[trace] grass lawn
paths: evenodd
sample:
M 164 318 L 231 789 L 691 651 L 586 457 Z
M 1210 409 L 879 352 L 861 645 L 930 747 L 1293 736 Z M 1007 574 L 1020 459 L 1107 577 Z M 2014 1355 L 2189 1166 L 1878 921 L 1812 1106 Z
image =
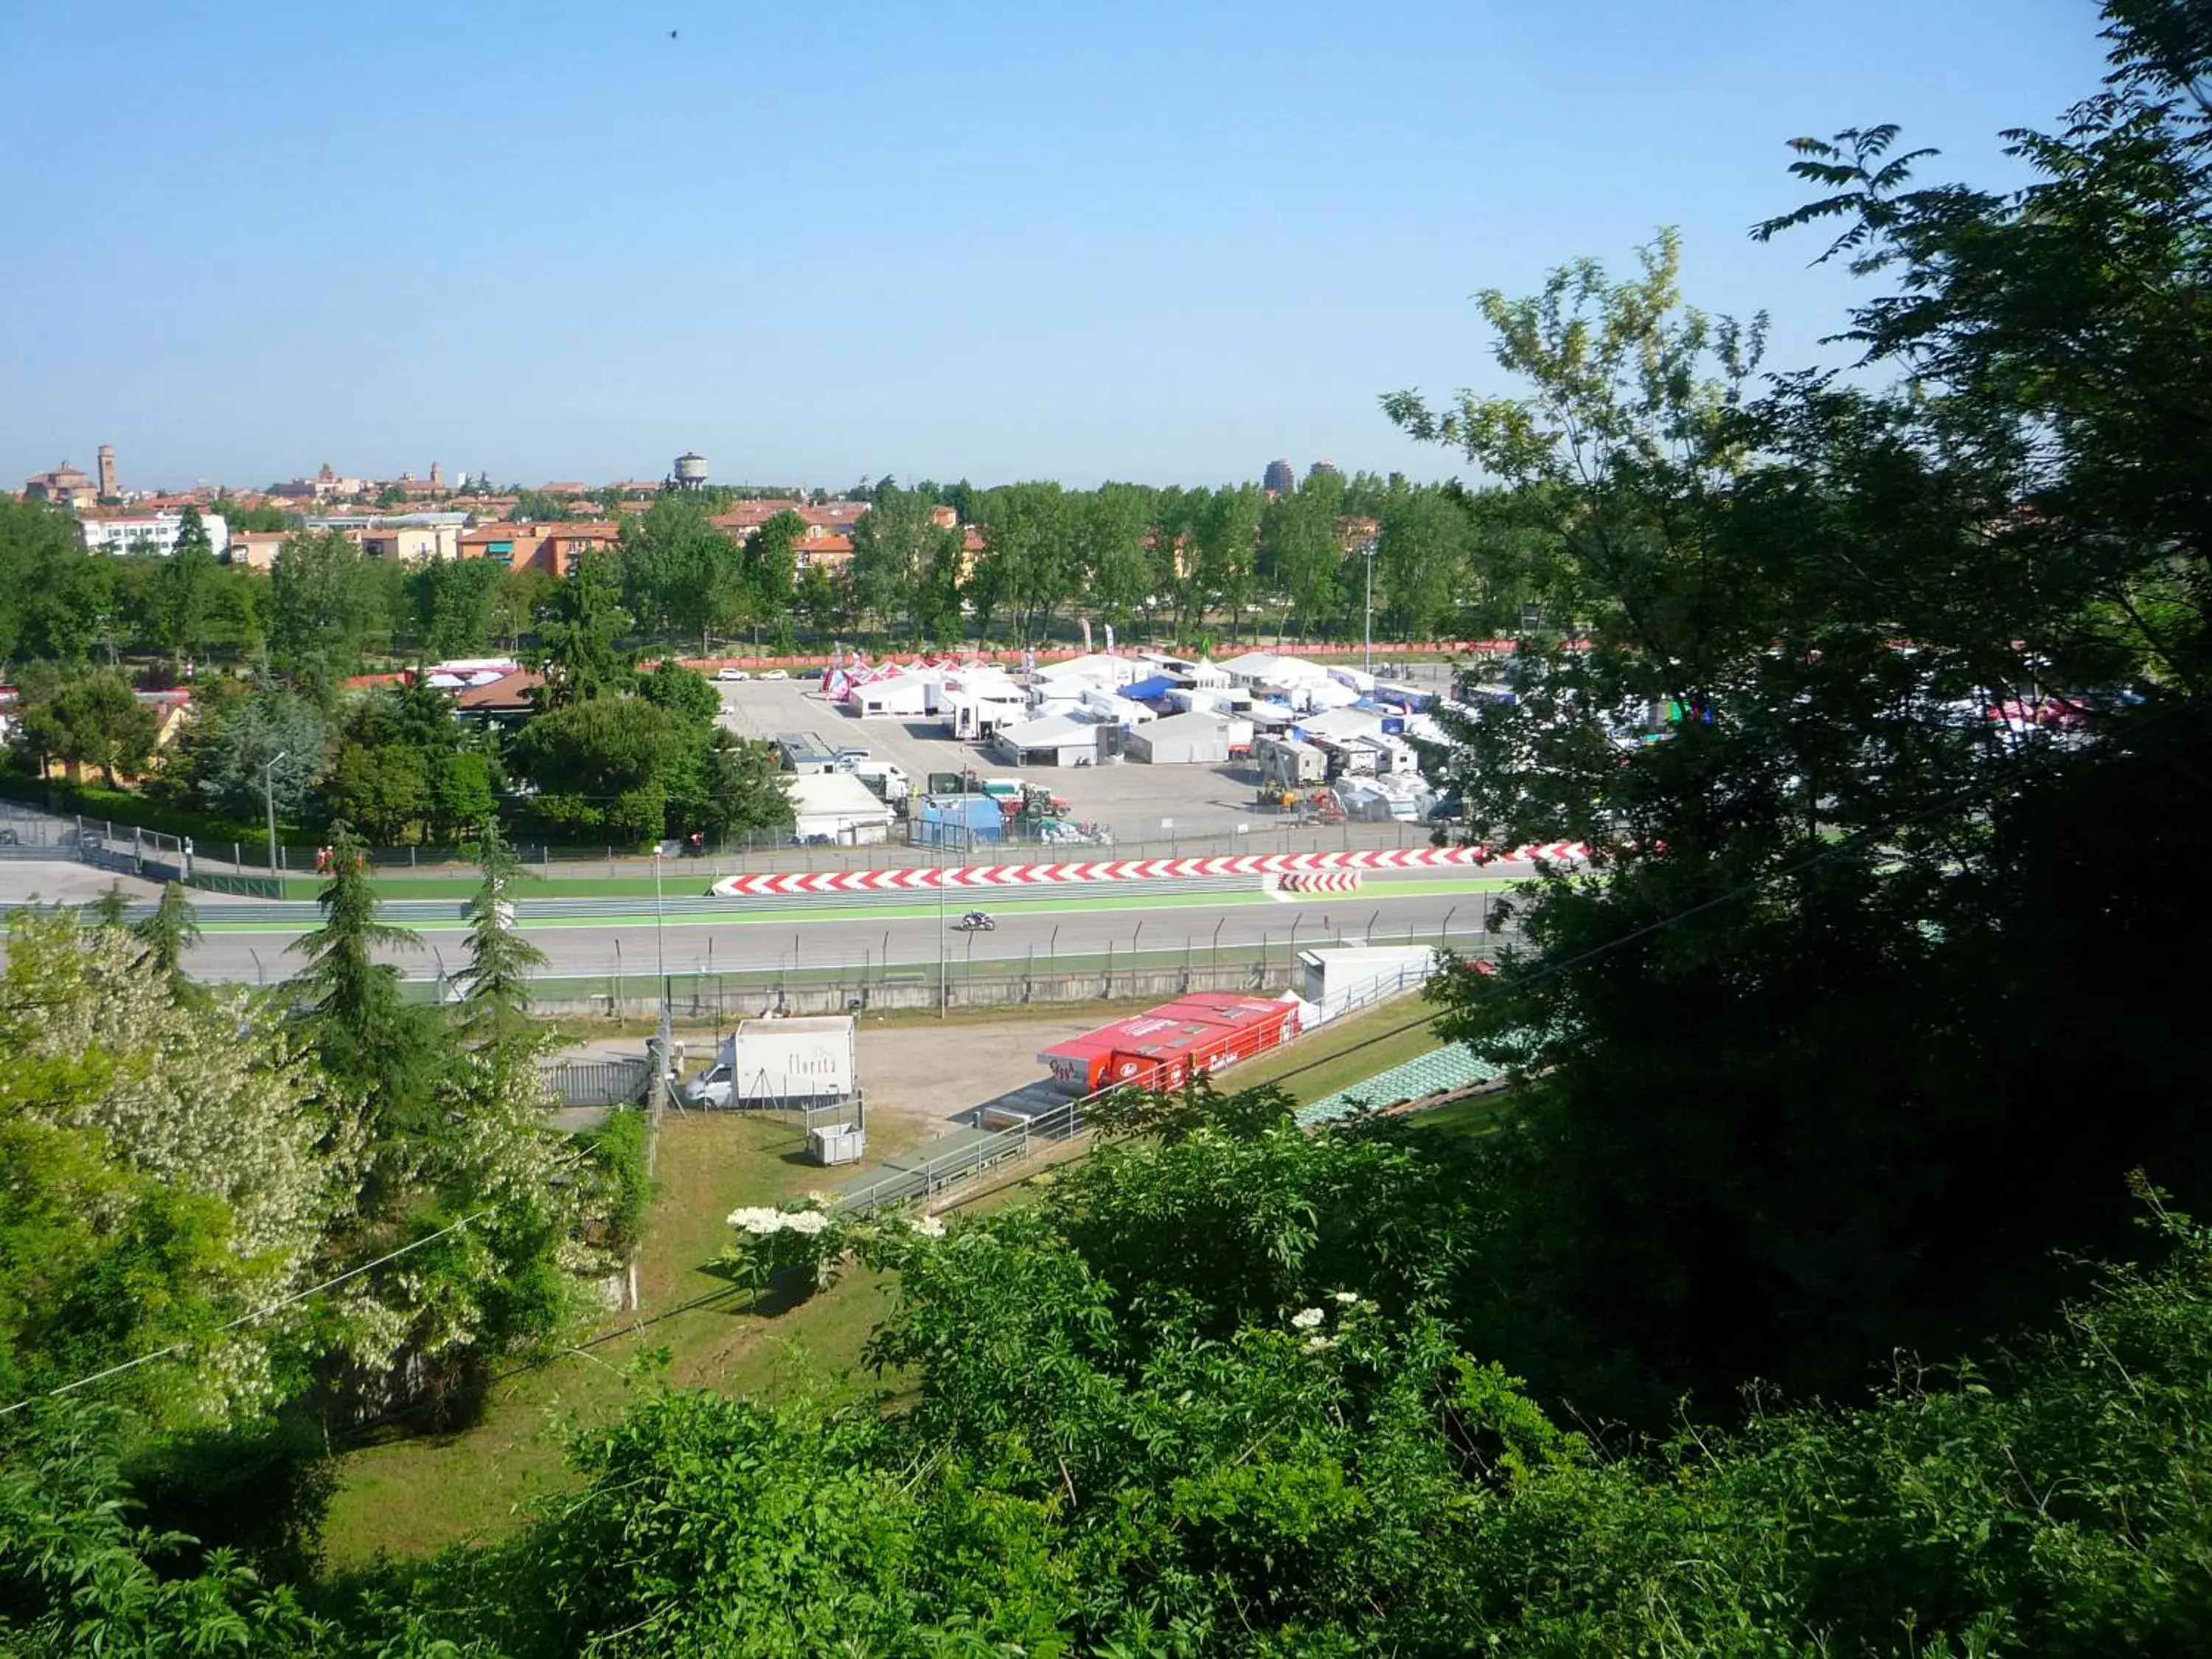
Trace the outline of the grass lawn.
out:
M 1316 1100 L 1441 1046 L 1428 1021 L 1436 1011 L 1416 993 L 1409 993 L 1327 1025 L 1285 1048 L 1221 1073 L 1220 1086 L 1231 1092 L 1279 1081 L 1300 1105 Z
M 1512 1103 L 1513 1095 L 1510 1090 L 1501 1090 L 1466 1097 L 1446 1105 L 1407 1115 L 1407 1121 L 1415 1127 L 1444 1134 L 1480 1135 L 1492 1130 Z
M 828 1291 L 768 1317 L 750 1312 L 750 1297 L 704 1270 L 726 1239 L 726 1215 L 738 1206 L 782 1200 L 830 1185 L 831 1174 L 803 1160 L 803 1139 L 782 1125 L 720 1114 L 670 1118 L 659 1149 L 659 1184 L 638 1266 L 642 1311 L 613 1319 L 582 1347 L 532 1368 L 508 1368 L 477 1424 L 454 1433 L 397 1435 L 343 1453 L 324 1534 L 329 1569 L 342 1572 L 378 1555 L 421 1556 L 467 1538 L 494 1535 L 515 1524 L 518 1506 L 562 1485 L 561 1428 L 618 1413 L 635 1389 L 655 1385 L 626 1377 L 623 1368 L 641 1352 L 666 1349 L 668 1382 L 769 1399 L 854 1371 L 863 1340 L 884 1312 L 878 1276 L 855 1273 Z M 872 1156 L 899 1147 L 871 1127 Z

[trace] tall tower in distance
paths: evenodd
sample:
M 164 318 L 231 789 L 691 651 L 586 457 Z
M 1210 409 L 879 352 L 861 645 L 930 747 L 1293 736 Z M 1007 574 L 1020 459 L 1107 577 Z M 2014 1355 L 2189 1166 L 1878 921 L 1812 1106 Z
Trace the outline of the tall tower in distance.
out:
M 1287 459 L 1278 459 L 1267 464 L 1263 475 L 1263 489 L 1270 495 L 1280 497 L 1292 494 L 1296 488 L 1296 476 L 1291 463 Z
M 688 452 L 674 460 L 671 483 L 678 489 L 694 490 L 704 488 L 708 474 L 707 459 L 695 453 Z
M 102 499 L 117 497 L 119 494 L 114 448 L 112 445 L 103 444 L 99 447 L 97 459 L 98 492 Z
M 429 485 L 433 491 L 442 492 L 445 489 L 441 464 L 434 459 L 431 465 L 429 475 Z

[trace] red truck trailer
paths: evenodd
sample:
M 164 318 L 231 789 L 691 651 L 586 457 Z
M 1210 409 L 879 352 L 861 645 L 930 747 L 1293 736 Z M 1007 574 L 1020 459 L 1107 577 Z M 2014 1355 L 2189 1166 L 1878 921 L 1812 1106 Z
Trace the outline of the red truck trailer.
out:
M 1227 994 L 1194 994 L 1054 1045 L 1038 1056 L 1060 1083 L 1085 1093 L 1120 1083 L 1160 1090 L 1177 1088 L 1190 1076 L 1210 1073 L 1291 1039 L 1297 1032 L 1295 1003 Z

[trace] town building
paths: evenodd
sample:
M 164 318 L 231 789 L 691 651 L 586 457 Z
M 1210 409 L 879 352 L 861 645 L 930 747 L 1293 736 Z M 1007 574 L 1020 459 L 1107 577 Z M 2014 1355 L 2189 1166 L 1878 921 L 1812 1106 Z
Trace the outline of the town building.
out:
M 620 526 L 613 520 L 574 522 L 504 522 L 481 524 L 463 532 L 458 540 L 459 557 L 490 559 L 516 568 L 538 568 L 556 576 L 566 576 L 583 553 L 595 548 L 612 548 L 619 539 Z
M 150 554 L 166 556 L 173 553 L 185 522 L 182 514 L 163 514 L 89 517 L 80 520 L 80 532 L 86 550 L 115 555 Z M 201 519 L 212 553 L 219 559 L 226 554 L 229 540 L 228 526 L 221 514 L 203 514 Z
M 459 540 L 465 526 L 465 514 L 421 514 L 390 520 L 349 533 L 366 556 L 414 563 L 456 560 L 460 556 Z
M 292 501 L 324 501 L 351 499 L 369 493 L 369 482 L 362 478 L 339 477 L 326 460 L 314 477 L 297 478 L 272 486 L 269 493 Z
M 237 532 L 230 536 L 225 556 L 228 562 L 233 565 L 265 572 L 272 568 L 279 551 L 289 532 Z
M 26 481 L 22 492 L 27 498 L 76 509 L 95 506 L 100 492 L 99 486 L 91 477 L 65 460 L 60 466 L 49 472 L 34 476 Z

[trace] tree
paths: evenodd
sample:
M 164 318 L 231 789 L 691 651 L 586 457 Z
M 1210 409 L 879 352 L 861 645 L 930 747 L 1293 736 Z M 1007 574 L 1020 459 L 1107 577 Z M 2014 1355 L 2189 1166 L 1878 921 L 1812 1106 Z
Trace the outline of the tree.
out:
M 498 809 L 495 763 L 487 754 L 472 750 L 457 750 L 434 757 L 428 771 L 428 808 L 434 832 L 441 840 L 458 840 L 468 829 L 488 823 Z
M 1598 850 L 1603 883 L 1555 874 L 1519 903 L 1532 955 L 1512 972 L 1449 979 L 1445 1030 L 1528 1069 L 1526 1114 L 1500 1147 L 1499 1250 L 1514 1291 L 1471 1328 L 1474 1340 L 1595 1409 L 1656 1420 L 1687 1389 L 1723 1401 L 1750 1374 L 1807 1391 L 1853 1389 L 1877 1353 L 1944 1349 L 2044 1316 L 2068 1281 L 2058 1254 L 2128 1248 L 2130 1170 L 2167 1170 L 2194 1204 L 2212 1154 L 2193 1103 L 2209 1090 L 2191 999 L 2176 982 L 2072 1000 L 2063 1022 L 2039 1014 L 2045 988 L 2078 960 L 2158 959 L 2203 926 L 2204 735 L 2186 708 L 2203 652 L 2208 483 L 2189 453 L 2208 422 L 2203 389 L 2182 366 L 2206 356 L 2207 131 L 2197 103 L 2135 20 L 2172 9 L 2116 10 L 2113 78 L 2057 137 L 2014 137 L 2037 180 L 2019 194 L 1917 187 L 1880 127 L 1801 148 L 1800 173 L 1828 193 L 1772 226 L 1840 219 L 1838 252 L 1893 285 L 1853 317 L 1869 359 L 1856 379 L 1788 375 L 1749 395 L 1753 337 L 1680 305 L 1671 237 L 1624 284 L 1573 265 L 1529 301 L 1483 300 L 1524 399 L 1389 400 L 1409 430 L 1454 443 L 1549 518 L 1547 544 L 1530 565 L 1554 630 L 1522 642 L 1518 701 L 1463 725 L 1457 772 L 1480 840 L 1586 839 Z M 2059 697 L 2072 732 L 1984 713 Z M 1662 742 L 1616 742 L 1659 712 Z
M 117 771 L 143 772 L 152 753 L 158 726 L 152 711 L 140 702 L 121 675 L 112 670 L 88 670 L 70 675 L 33 678 L 19 706 L 16 744 L 41 763 L 58 760 L 76 776 L 88 765 L 99 767 L 107 785 L 115 786 Z
M 527 1052 L 531 1034 L 529 980 L 533 970 L 545 963 L 545 952 L 522 938 L 515 921 L 514 890 L 528 878 L 519 854 L 502 839 L 495 820 L 485 820 L 477 851 L 480 882 L 468 905 L 469 963 L 456 978 L 461 994 L 460 1029 L 465 1040 L 499 1066 Z
M 1139 485 L 1109 483 L 1079 500 L 1075 561 L 1092 608 L 1105 620 L 1127 625 L 1152 589 L 1146 544 L 1152 493 Z
M 307 684 L 326 684 L 356 666 L 369 631 L 383 618 L 382 577 L 342 532 L 301 532 L 286 537 L 271 568 L 268 606 L 268 637 L 273 660 Z
M 956 547 L 960 540 L 958 531 L 940 526 L 933 517 L 935 503 L 917 493 L 903 490 L 886 480 L 875 493 L 874 504 L 854 527 L 851 576 L 856 602 L 887 624 L 896 618 L 904 618 L 907 635 L 919 641 L 929 615 L 932 572 L 949 538 Z
M 182 512 L 179 533 L 170 556 L 157 574 L 155 584 L 156 633 L 161 642 L 173 651 L 198 658 L 206 654 L 216 589 L 221 580 L 221 568 L 215 559 L 210 539 L 197 507 L 188 504 Z
M 1437 489 L 1408 487 L 1393 492 L 1383 505 L 1376 562 L 1378 606 L 1388 636 L 1413 641 L 1433 639 L 1439 624 L 1455 610 L 1468 590 L 1469 551 L 1474 526 L 1468 512 L 1449 495 Z
M 1300 489 L 1279 497 L 1264 507 L 1261 521 L 1260 561 L 1267 582 L 1282 598 L 1290 619 L 1296 618 L 1299 637 L 1305 637 L 1316 622 L 1335 613 L 1343 599 L 1337 579 L 1346 560 L 1337 538 L 1336 520 L 1343 493 L 1342 479 L 1331 471 L 1310 472 Z
M 533 717 L 517 734 L 513 756 L 520 772 L 538 787 L 532 807 L 556 835 L 617 841 L 633 845 L 659 836 L 663 831 L 666 796 L 665 773 L 685 750 L 685 733 L 678 721 L 658 705 L 643 698 L 608 696 L 568 704 Z
M 553 591 L 550 618 L 540 629 L 541 648 L 535 657 L 546 679 L 541 699 L 548 710 L 621 692 L 631 681 L 628 658 L 617 643 L 630 618 L 620 604 L 623 578 L 613 560 L 597 549 L 586 550 Z
M 1189 623 L 1194 628 L 1208 606 L 1218 605 L 1230 611 L 1233 635 L 1252 599 L 1255 585 L 1257 544 L 1262 498 L 1256 484 L 1223 486 L 1208 498 L 1195 521 L 1196 553 L 1190 585 L 1194 596 Z
M 781 618 L 792 610 L 795 593 L 797 549 L 805 537 L 806 523 L 799 514 L 787 509 L 769 517 L 745 543 L 741 554 L 747 583 L 751 592 L 753 617 Z
M 183 732 L 172 746 L 160 777 L 164 786 L 210 812 L 258 824 L 266 803 L 265 791 L 272 792 L 279 818 L 297 823 L 303 817 L 310 792 L 325 769 L 329 728 L 321 710 L 303 697 L 283 691 L 246 692 L 233 684 L 217 683 L 200 688 Z
M 686 667 L 673 659 L 663 659 L 650 672 L 639 675 L 636 688 L 643 697 L 670 713 L 685 729 L 702 734 L 714 725 L 721 714 L 721 700 L 713 683 L 699 672 Z
M 752 833 L 791 830 L 794 821 L 793 806 L 777 754 L 771 743 L 746 739 L 718 726 L 708 734 L 699 756 L 697 802 L 672 802 L 679 829 L 696 828 L 721 840 Z
M 173 881 L 165 884 L 153 911 L 132 927 L 131 932 L 147 949 L 149 961 L 175 985 L 185 980 L 184 963 L 186 954 L 202 936 L 196 912 L 181 884 Z
M 174 1360 L 116 1379 L 105 1389 L 155 1424 L 250 1418 L 276 1403 L 298 1330 L 276 1321 L 217 1328 L 305 1283 L 325 1231 L 349 1188 L 356 1139 L 345 1114 L 319 1099 L 306 1060 L 280 1030 L 278 1012 L 234 989 L 207 1006 L 177 998 L 154 952 L 117 929 L 79 930 L 64 916 L 20 913 L 11 924 L 0 1010 L 0 1141 L 9 1174 L 0 1195 L 0 1390 L 10 1401 L 182 1340 L 190 1343 Z M 345 1310 L 332 1308 L 333 1330 L 350 1328 Z
M 977 503 L 985 547 L 977 558 L 975 581 L 990 598 L 989 609 L 1003 606 L 1011 611 L 1018 638 L 1027 644 L 1048 631 L 1053 611 L 1074 591 L 1078 578 L 1076 529 L 1070 503 L 1057 483 L 1016 484 L 985 492 Z M 987 608 L 979 599 L 979 616 Z
M 708 505 L 690 492 L 672 492 L 661 495 L 644 514 L 623 520 L 619 556 L 623 602 L 647 635 L 694 634 L 706 650 L 708 633 L 718 621 L 733 625 L 747 614 L 748 595 L 738 550 L 731 539 L 710 521 Z
M 335 1078 L 367 1096 L 385 1141 L 428 1132 L 439 1058 L 418 1018 L 400 1002 L 398 968 L 377 959 L 378 953 L 398 948 L 420 949 L 420 940 L 411 931 L 378 921 L 379 902 L 365 846 L 343 824 L 334 830 L 324 858 L 325 881 L 317 898 L 322 924 L 288 947 L 307 963 L 293 982 L 305 999 L 305 1019 L 314 1035 L 322 1065 Z
M 112 881 L 88 909 L 97 927 L 119 929 L 125 926 L 129 897 L 118 881 Z
M 322 786 L 322 805 L 333 821 L 351 823 L 375 843 L 392 845 L 411 840 L 432 808 L 430 770 L 422 750 L 403 743 L 391 742 L 370 745 L 351 741 L 340 747 Z
M 9 655 L 72 663 L 82 659 L 112 632 L 115 560 L 105 555 L 92 556 L 82 550 L 73 520 L 67 513 L 43 503 L 0 497 L 0 649 Z
M 430 651 L 442 658 L 482 653 L 492 645 L 495 610 L 509 571 L 496 562 L 480 559 L 427 561 L 408 570 L 405 580 L 416 626 Z
M 849 577 L 833 575 L 821 565 L 810 565 L 802 572 L 794 589 L 793 604 L 818 636 L 827 636 L 846 614 L 852 585 Z

